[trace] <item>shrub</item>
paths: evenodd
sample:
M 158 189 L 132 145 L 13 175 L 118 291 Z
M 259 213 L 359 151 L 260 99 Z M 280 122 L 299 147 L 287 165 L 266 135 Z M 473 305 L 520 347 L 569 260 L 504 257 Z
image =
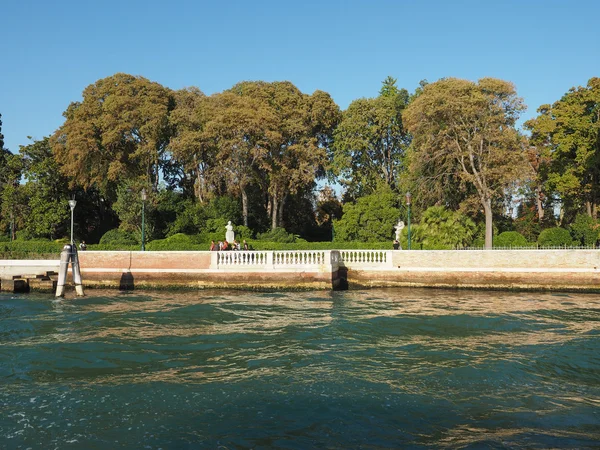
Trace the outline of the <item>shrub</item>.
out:
M 411 248 L 436 249 L 450 249 L 470 245 L 477 230 L 477 226 L 471 219 L 457 211 L 451 211 L 441 206 L 435 206 L 427 209 L 423 214 L 419 224 L 413 226 L 413 240 Z
M 540 234 L 538 238 L 538 244 L 541 246 L 569 246 L 573 245 L 572 237 L 568 230 L 560 227 L 556 227 L 543 230 Z
M 264 233 L 259 233 L 257 237 L 260 241 L 276 242 L 281 243 L 291 243 L 295 242 L 296 238 L 293 234 L 289 234 L 284 228 L 279 227 Z
M 49 259 L 58 258 L 64 244 L 51 241 L 43 240 L 20 241 L 16 240 L 11 242 L 6 242 L 0 243 L 0 254 L 3 259 Z
M 575 220 L 571 225 L 571 232 L 578 245 L 594 246 L 598 240 L 600 231 L 599 223 L 587 214 L 578 214 L 575 219 Z
M 127 232 L 117 229 L 113 229 L 108 231 L 104 234 L 100 240 L 99 244 L 120 245 L 133 245 L 139 243 L 138 241 L 132 233 Z
M 523 235 L 518 232 L 514 231 L 506 231 L 499 234 L 494 240 L 494 247 L 525 247 L 529 245 L 528 241 Z
M 388 186 L 383 186 L 374 193 L 357 199 L 355 203 L 346 203 L 343 207 L 343 215 L 341 219 L 333 221 L 336 242 L 350 241 L 371 242 L 380 242 L 386 240 L 391 242 L 394 231 L 394 227 L 400 216 L 400 212 L 396 206 L 398 199 Z

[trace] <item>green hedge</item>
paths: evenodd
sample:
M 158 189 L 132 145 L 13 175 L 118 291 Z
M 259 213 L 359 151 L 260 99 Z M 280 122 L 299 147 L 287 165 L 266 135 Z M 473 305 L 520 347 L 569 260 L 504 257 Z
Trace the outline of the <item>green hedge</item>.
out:
M 26 241 L 17 240 L 10 242 L 0 242 L 0 259 L 53 259 L 58 258 L 65 244 L 62 242 L 35 240 L 37 241 Z

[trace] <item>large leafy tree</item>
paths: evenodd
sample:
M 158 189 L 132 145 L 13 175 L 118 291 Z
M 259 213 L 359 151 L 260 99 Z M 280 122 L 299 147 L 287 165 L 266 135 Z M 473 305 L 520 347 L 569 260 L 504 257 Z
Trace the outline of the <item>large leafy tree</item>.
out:
M 80 186 L 86 189 L 94 186 L 107 198 L 114 200 L 120 178 L 140 178 L 157 188 L 170 132 L 168 115 L 174 104 L 172 93 L 161 85 L 140 77 L 119 73 L 100 80 L 83 90 L 83 101 L 71 103 L 64 114 L 66 120 L 53 137 L 51 142 L 54 153 L 63 173 L 70 178 L 72 187 Z
M 4 147 L 4 137 L 2 133 L 2 122 L 0 113 L 0 230 L 10 229 L 11 239 L 15 239 L 17 226 L 22 225 L 23 212 L 24 196 L 19 182 L 21 177 L 22 169 L 22 161 L 20 156 L 12 154 L 9 150 Z
M 66 177 L 60 174 L 58 166 L 53 156 L 49 143 L 50 138 L 46 137 L 20 148 L 20 153 L 23 163 L 23 175 L 25 182 L 22 188 L 27 199 L 28 213 L 25 219 L 25 227 L 29 236 L 54 239 L 63 236 L 68 224 L 69 212 L 68 202 L 69 196 L 68 181 Z
M 551 105 L 544 105 L 538 109 L 539 115 L 525 123 L 525 127 L 531 131 L 533 143 L 551 159 L 544 177 L 541 181 L 546 181 L 549 190 L 556 192 L 564 205 L 570 207 L 573 212 L 584 209 L 593 218 L 598 217 L 598 206 L 600 202 L 600 78 L 591 78 L 585 87 L 573 88 L 558 101 Z
M 276 118 L 271 108 L 254 98 L 247 96 L 239 96 L 229 91 L 210 97 L 211 115 L 205 127 L 205 140 L 211 143 L 216 150 L 216 163 L 213 168 L 213 179 L 219 179 L 224 181 L 230 193 L 241 196 L 242 202 L 243 224 L 248 227 L 248 186 L 259 181 L 258 168 L 264 165 L 269 143 L 270 130 L 276 129 L 277 125 Z
M 181 187 L 185 193 L 193 193 L 200 203 L 204 203 L 209 199 L 214 188 L 214 184 L 211 178 L 211 170 L 218 165 L 216 158 L 216 150 L 207 139 L 205 133 L 205 127 L 210 115 L 210 103 L 207 97 L 197 88 L 187 88 L 175 92 L 175 107 L 169 118 L 172 130 L 172 134 L 169 145 L 174 160 L 178 162 L 183 171 Z
M 258 170 L 262 173 L 261 182 L 267 194 L 268 202 L 268 211 L 271 217 L 271 228 L 275 229 L 282 224 L 286 196 L 302 191 L 308 185 L 312 186 L 318 176 L 324 175 L 327 162 L 327 146 L 331 141 L 331 136 L 339 119 L 339 109 L 328 94 L 318 91 L 310 95 L 303 94 L 291 82 L 242 82 L 232 87 L 231 92 L 240 96 L 253 98 L 273 119 L 273 126 L 260 132 L 265 134 L 262 141 L 263 155 L 258 163 Z
M 475 189 L 477 197 L 485 215 L 485 244 L 488 249 L 492 247 L 493 219 L 492 203 L 496 198 L 502 198 L 506 188 L 522 175 L 521 170 L 525 165 L 520 136 L 515 128 L 515 122 L 525 107 L 511 83 L 493 78 L 485 78 L 475 82 L 453 78 L 449 78 L 424 86 L 423 91 L 406 109 L 404 119 L 408 130 L 413 135 L 414 161 L 420 165 L 433 167 L 431 173 L 437 172 L 451 174 Z
M 372 193 L 382 181 L 393 189 L 398 190 L 399 177 L 404 168 L 404 156 L 410 142 L 410 137 L 403 125 L 402 113 L 408 102 L 408 91 L 396 88 L 396 79 L 389 77 L 383 82 L 380 94 L 377 98 L 364 98 L 353 101 L 344 113 L 341 121 L 334 134 L 333 170 L 345 187 L 349 197 L 354 198 Z

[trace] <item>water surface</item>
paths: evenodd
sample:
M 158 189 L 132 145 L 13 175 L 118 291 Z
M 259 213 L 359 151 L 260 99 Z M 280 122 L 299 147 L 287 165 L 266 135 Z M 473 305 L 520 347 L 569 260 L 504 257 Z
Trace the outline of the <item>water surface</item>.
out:
M 89 296 L 55 301 L 50 295 L 0 295 L 0 449 L 80 449 L 311 448 L 379 449 L 388 448 L 600 448 L 600 299 L 599 295 L 454 291 L 418 289 L 390 289 L 346 292 L 256 293 L 217 290 L 185 293 L 88 291 Z

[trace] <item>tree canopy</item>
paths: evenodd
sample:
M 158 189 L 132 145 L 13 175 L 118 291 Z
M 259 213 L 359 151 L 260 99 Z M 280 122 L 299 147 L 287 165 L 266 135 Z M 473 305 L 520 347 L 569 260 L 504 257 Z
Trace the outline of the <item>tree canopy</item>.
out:
M 412 163 L 416 166 L 415 170 L 429 166 L 434 167 L 431 173 L 455 176 L 463 183 L 475 188 L 478 199 L 484 211 L 486 223 L 485 244 L 489 249 L 492 245 L 492 201 L 503 194 L 508 185 L 522 175 L 518 172 L 524 167 L 524 154 L 520 137 L 514 125 L 524 107 L 512 83 L 492 78 L 485 78 L 475 82 L 453 78 L 448 78 L 425 86 L 422 93 L 407 107 L 404 118 L 407 128 L 413 136 L 414 153 Z

